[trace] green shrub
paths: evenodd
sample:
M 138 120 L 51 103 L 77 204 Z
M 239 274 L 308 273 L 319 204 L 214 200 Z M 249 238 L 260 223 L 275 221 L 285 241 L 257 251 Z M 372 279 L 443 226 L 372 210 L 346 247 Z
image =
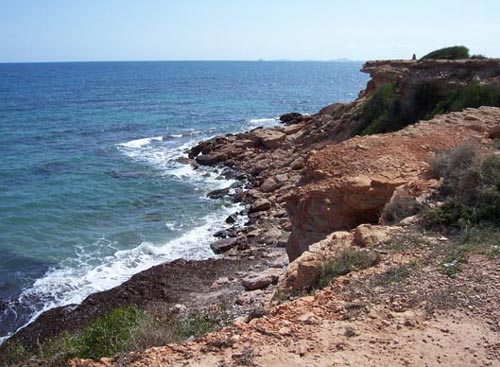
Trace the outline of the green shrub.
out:
M 415 93 L 413 97 L 414 114 L 413 119 L 416 121 L 422 119 L 429 119 L 434 115 L 433 111 L 436 107 L 445 97 L 441 91 L 438 87 L 437 83 L 430 81 L 426 81 L 421 83 L 416 86 Z
M 362 123 L 354 134 L 367 135 L 394 131 L 403 128 L 409 124 L 405 119 L 405 110 L 401 100 L 397 92 L 397 87 L 396 83 L 388 83 L 381 86 L 367 101 L 363 108 L 362 115 Z
M 81 336 L 68 339 L 78 351 L 77 353 L 80 358 L 86 358 L 99 359 L 105 356 L 112 356 L 117 353 L 128 350 L 130 336 L 137 324 L 140 315 L 138 309 L 134 307 L 127 308 L 119 308 L 112 311 L 103 317 L 93 322 L 82 331 Z
M 421 58 L 421 60 L 440 59 L 450 59 L 448 60 L 457 59 L 467 59 L 470 57 L 468 48 L 464 46 L 453 46 L 436 50 L 428 54 Z
M 480 85 L 476 80 L 464 87 L 458 87 L 452 90 L 441 90 L 436 82 L 426 81 L 416 86 L 414 94 L 410 96 L 410 100 L 405 103 L 399 97 L 396 83 L 388 83 L 382 86 L 368 99 L 363 108 L 359 127 L 355 130 L 354 134 L 367 135 L 396 131 L 423 119 L 429 119 L 436 115 L 453 111 L 460 111 L 466 108 L 476 108 L 482 106 L 493 106 L 500 107 L 500 87 Z
M 320 275 L 316 282 L 314 288 L 319 289 L 323 288 L 329 284 L 334 278 L 350 273 L 352 271 L 365 269 L 376 265 L 380 260 L 380 256 L 378 253 L 369 251 L 359 250 L 349 248 L 342 251 L 338 257 L 325 261 L 322 266 Z
M 427 211 L 425 217 L 430 224 L 435 225 L 463 228 L 473 225 L 484 224 L 500 224 L 500 156 L 481 150 L 478 146 L 464 145 L 447 152 L 440 154 L 430 161 L 431 171 L 434 177 L 443 177 L 444 181 L 440 191 L 444 199 L 444 205 Z
M 7 346 L 6 352 L 0 358 L 0 364 L 5 363 L 9 365 L 29 360 L 38 361 L 30 364 L 42 366 L 67 366 L 67 361 L 73 358 L 90 358 L 97 360 L 103 357 L 112 357 L 119 353 L 135 351 L 166 344 L 183 342 L 190 337 L 198 337 L 227 325 L 228 321 L 226 312 L 222 310 L 212 311 L 198 311 L 181 317 L 173 315 L 167 311 L 157 311 L 145 312 L 133 306 L 113 310 L 98 318 L 82 329 L 73 333 L 64 333 L 39 345 L 36 352 L 28 353 L 22 345 L 13 343 Z
M 25 347 L 21 344 L 7 340 L 3 346 L 2 354 L 0 356 L 0 366 L 8 366 L 13 364 L 17 364 L 21 362 L 26 361 L 31 355 L 27 352 Z
M 493 106 L 500 107 L 500 88 L 486 85 L 481 85 L 475 81 L 464 87 L 455 88 L 454 90 L 444 92 L 439 90 L 436 83 L 429 81 L 424 82 L 417 86 L 413 101 L 414 109 L 412 120 L 429 119 L 438 114 L 446 113 L 454 111 L 460 111 L 466 108 L 477 108 L 483 106 Z
M 188 317 L 177 320 L 174 327 L 176 336 L 178 342 L 182 342 L 190 337 L 199 337 L 206 334 L 214 331 L 220 326 L 224 325 L 226 322 L 225 318 L 220 319 L 217 315 L 208 313 L 198 312 L 197 313 L 193 313 Z
M 460 111 L 466 108 L 477 108 L 483 106 L 489 106 L 500 107 L 500 88 L 492 86 L 481 85 L 475 81 L 467 86 L 450 91 L 447 95 L 442 98 L 442 100 L 435 104 L 429 117 L 431 117 L 437 114 L 446 113 L 452 111 Z

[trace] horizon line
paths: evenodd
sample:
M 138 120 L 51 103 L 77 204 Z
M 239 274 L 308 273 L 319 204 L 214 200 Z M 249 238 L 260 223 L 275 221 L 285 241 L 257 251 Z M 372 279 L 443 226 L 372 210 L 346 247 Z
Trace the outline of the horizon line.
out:
M 124 62 L 122 63 L 131 62 L 364 62 L 367 60 L 353 60 L 348 58 L 326 59 L 265 59 L 259 58 L 261 59 L 236 59 L 234 60 L 228 59 L 159 59 L 129 60 L 61 60 L 29 61 L 0 61 L 0 64 L 37 64 L 60 63 L 101 63 Z

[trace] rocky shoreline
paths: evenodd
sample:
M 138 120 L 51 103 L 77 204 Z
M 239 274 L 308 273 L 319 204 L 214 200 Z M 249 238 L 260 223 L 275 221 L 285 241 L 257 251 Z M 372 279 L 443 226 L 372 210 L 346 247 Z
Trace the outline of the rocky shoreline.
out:
M 117 307 L 136 305 L 144 309 L 161 309 L 173 312 L 177 309 L 195 310 L 223 305 L 235 322 L 247 321 L 256 310 L 268 308 L 275 300 L 278 287 L 302 289 L 318 270 L 318 260 L 347 245 L 369 246 L 386 238 L 389 231 L 377 227 L 382 209 L 396 195 L 410 194 L 422 200 L 437 183 L 426 178 L 426 160 L 432 153 L 451 148 L 469 139 L 494 139 L 500 136 L 498 121 L 499 109 L 485 108 L 447 115 L 411 126 L 401 132 L 371 137 L 356 137 L 366 100 L 383 84 L 396 79 L 402 87 L 401 95 L 409 100 L 417 83 L 438 79 L 442 85 L 458 85 L 465 82 L 459 71 L 466 70 L 492 83 L 499 83 L 499 62 L 490 60 L 478 60 L 468 63 L 438 62 L 374 62 L 365 64 L 364 68 L 373 78 L 355 101 L 330 105 L 311 116 L 292 113 L 281 116 L 282 125 L 270 129 L 258 128 L 245 133 L 222 136 L 201 142 L 190 150 L 183 162 L 196 166 L 203 165 L 226 167 L 225 174 L 242 182 L 231 194 L 225 190 L 209 193 L 211 198 L 245 203 L 248 208 L 248 221 L 243 227 L 235 226 L 220 232 L 211 247 L 219 258 L 201 261 L 180 260 L 154 267 L 134 276 L 119 287 L 89 296 L 80 306 L 53 309 L 43 314 L 32 324 L 18 332 L 11 340 L 33 348 L 45 340 L 61 333 L 83 327 L 92 320 Z M 234 216 L 229 216 L 226 223 L 234 223 Z

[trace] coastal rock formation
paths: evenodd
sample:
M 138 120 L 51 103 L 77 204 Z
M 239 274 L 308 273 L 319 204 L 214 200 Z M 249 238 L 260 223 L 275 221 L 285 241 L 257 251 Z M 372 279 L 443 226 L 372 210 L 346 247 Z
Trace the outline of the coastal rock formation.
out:
M 381 211 L 388 202 L 402 195 L 421 201 L 440 184 L 428 177 L 428 159 L 434 154 L 468 141 L 487 142 L 500 137 L 500 109 L 487 107 L 437 116 L 429 121 L 423 121 L 397 132 L 370 136 L 356 136 L 366 101 L 383 83 L 398 82 L 398 94 L 409 104 L 416 85 L 427 80 L 437 82 L 441 88 L 465 85 L 475 80 L 483 84 L 499 84 L 499 60 L 438 61 L 387 61 L 367 62 L 362 70 L 373 77 L 358 99 L 350 103 L 337 103 L 323 108 L 318 114 L 307 116 L 294 113 L 282 116 L 283 125 L 267 129 L 259 128 L 245 133 L 216 137 L 198 144 L 190 150 L 186 162 L 193 165 L 214 165 L 225 168 L 224 174 L 244 182 L 230 198 L 247 205 L 248 221 L 244 227 L 233 227 L 216 234 L 220 240 L 211 245 L 214 253 L 223 253 L 224 258 L 197 262 L 176 262 L 151 269 L 132 278 L 129 282 L 112 290 L 91 296 L 79 307 L 56 309 L 42 315 L 39 320 L 20 332 L 16 340 L 34 345 L 41 340 L 73 327 L 76 319 L 85 323 L 112 308 L 130 304 L 145 306 L 158 303 L 173 305 L 181 303 L 189 309 L 196 309 L 223 301 L 229 304 L 239 318 L 231 327 L 191 343 L 154 348 L 134 357 L 129 366 L 166 365 L 213 365 L 252 364 L 254 357 L 263 366 L 335 365 L 348 360 L 357 365 L 394 364 L 394 351 L 401 354 L 400 365 L 409 365 L 416 344 L 420 347 L 422 364 L 434 365 L 439 352 L 427 353 L 426 335 L 440 335 L 440 327 L 454 333 L 454 339 L 442 340 L 449 364 L 467 362 L 486 365 L 495 354 L 488 354 L 488 348 L 494 349 L 495 332 L 482 325 L 480 332 L 472 330 L 476 319 L 467 306 L 475 307 L 486 314 L 490 306 L 478 306 L 470 300 L 457 316 L 441 318 L 435 321 L 437 329 L 425 323 L 423 314 L 403 314 L 405 301 L 410 291 L 384 294 L 373 300 L 366 290 L 345 290 L 352 277 L 339 278 L 333 288 L 272 308 L 267 315 L 251 319 L 251 307 L 262 306 L 278 286 L 298 291 L 309 288 L 320 275 L 322 263 L 346 249 L 375 250 L 388 238 L 404 231 L 411 219 L 397 227 L 381 226 Z M 424 272 L 423 279 L 413 279 L 416 293 L 426 298 L 436 283 L 448 285 L 442 274 Z M 457 319 L 464 324 L 475 343 L 485 340 L 489 343 L 475 357 L 463 352 L 468 341 L 460 337 Z M 387 257 L 372 270 L 382 277 L 394 267 L 406 266 L 406 254 L 395 258 Z M 104 358 L 101 362 L 74 361 L 72 366 L 117 366 L 122 362 Z M 211 198 L 220 199 L 230 192 L 211 192 Z M 498 289 L 494 290 L 486 298 L 494 305 Z M 291 261 L 285 272 L 284 245 Z M 389 347 L 387 332 L 399 342 Z M 371 322 L 345 324 L 349 318 Z M 375 361 L 365 356 L 376 352 L 379 358 Z M 371 284 L 369 278 L 360 278 L 361 283 Z M 227 222 L 237 222 L 233 215 Z M 492 279 L 498 281 L 498 273 Z
M 421 122 L 394 133 L 353 138 L 340 144 L 332 144 L 311 154 L 302 180 L 303 184 L 287 197 L 287 207 L 292 223 L 292 232 L 286 249 L 291 262 L 308 249 L 310 245 L 321 240 L 334 231 L 351 229 L 363 223 L 378 223 L 381 211 L 386 203 L 390 200 L 396 188 L 407 184 L 426 179 L 429 157 L 434 153 L 451 148 L 467 141 L 480 141 L 490 139 L 500 125 L 500 109 L 492 107 L 482 107 L 435 117 L 433 120 Z
M 399 95 L 404 99 L 409 100 L 419 84 L 431 82 L 439 88 L 449 90 L 461 86 L 465 86 L 474 81 L 484 85 L 500 85 L 500 61 L 497 59 L 466 59 L 462 60 L 397 60 L 393 61 L 389 60 L 372 61 L 366 62 L 363 66 L 362 71 L 369 74 L 371 78 L 365 90 L 359 94 L 364 97 L 371 95 L 376 90 L 386 83 L 395 82 L 399 85 Z

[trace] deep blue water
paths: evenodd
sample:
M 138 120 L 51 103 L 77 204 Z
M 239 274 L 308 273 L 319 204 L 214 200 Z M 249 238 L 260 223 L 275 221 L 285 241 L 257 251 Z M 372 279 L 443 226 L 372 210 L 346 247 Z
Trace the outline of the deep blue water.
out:
M 175 161 L 186 149 L 198 141 L 215 135 L 275 124 L 279 114 L 291 111 L 314 113 L 328 103 L 352 100 L 365 85 L 368 78 L 359 72 L 361 63 L 303 62 L 111 62 L 93 63 L 0 64 L 0 337 L 23 325 L 41 311 L 59 305 L 81 302 L 88 294 L 118 285 L 137 272 L 159 263 L 181 257 L 194 259 L 212 256 L 209 245 L 213 233 L 223 227 L 226 215 L 239 209 L 205 198 L 206 192 L 231 184 L 218 178 L 218 172 L 209 170 L 195 171 Z

